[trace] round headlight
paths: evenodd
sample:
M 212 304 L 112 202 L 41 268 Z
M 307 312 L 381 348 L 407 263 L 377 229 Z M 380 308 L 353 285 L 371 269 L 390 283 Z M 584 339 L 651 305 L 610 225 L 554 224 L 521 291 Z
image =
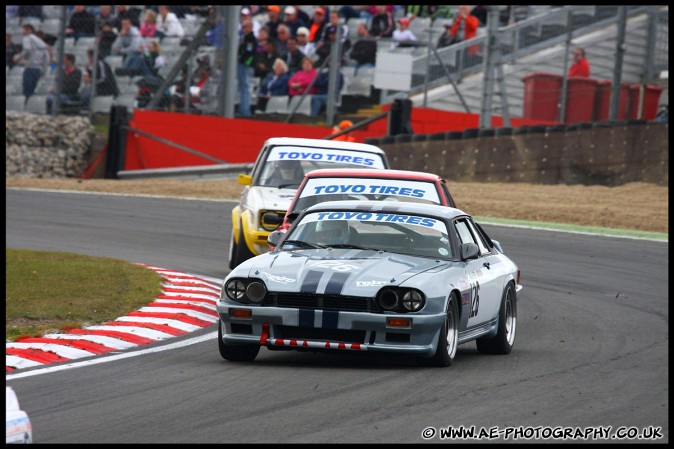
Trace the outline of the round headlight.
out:
M 246 289 L 246 285 L 240 280 L 236 279 L 228 282 L 225 288 L 227 297 L 233 300 L 240 300 L 244 296 Z
M 381 292 L 378 299 L 379 304 L 383 309 L 388 310 L 392 310 L 396 308 L 398 303 L 398 295 L 394 290 L 388 289 Z
M 421 293 L 415 290 L 409 290 L 403 294 L 402 301 L 403 307 L 408 311 L 415 312 L 421 309 L 424 301 L 423 296 Z
M 258 303 L 262 302 L 265 297 L 267 292 L 265 287 L 263 283 L 258 281 L 254 281 L 249 284 L 246 290 L 246 294 L 248 298 L 251 302 Z

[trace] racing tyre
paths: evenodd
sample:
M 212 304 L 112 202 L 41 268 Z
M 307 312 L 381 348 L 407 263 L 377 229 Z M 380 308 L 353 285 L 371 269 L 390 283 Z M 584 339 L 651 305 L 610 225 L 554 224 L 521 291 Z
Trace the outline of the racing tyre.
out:
M 418 361 L 422 366 L 447 367 L 452 365 L 457 352 L 459 333 L 459 312 L 458 301 L 454 293 L 449 298 L 448 302 L 445 322 L 441 329 L 437 346 L 436 352 L 431 358 L 419 358 Z
M 516 295 L 515 289 L 512 282 L 509 282 L 503 293 L 502 301 L 499 313 L 499 320 L 497 333 L 494 337 L 477 339 L 476 342 L 478 351 L 483 354 L 507 354 L 511 352 L 515 339 L 517 318 Z
M 244 233 L 242 224 L 240 225 L 239 236 L 239 243 L 237 246 L 235 254 L 234 252 L 233 267 L 231 263 L 229 268 L 233 269 L 244 261 L 254 257 L 254 254 L 249 250 L 245 240 Z
M 232 228 L 231 237 L 231 241 L 229 255 L 229 267 L 230 269 L 234 269 L 236 265 L 235 263 L 235 259 L 237 252 L 237 245 L 234 238 L 234 232 Z
M 259 352 L 260 346 L 256 345 L 240 344 L 242 345 L 230 345 L 223 343 L 222 336 L 222 326 L 221 321 L 218 321 L 218 346 L 220 354 L 222 358 L 229 361 L 244 362 L 249 362 L 254 360 Z

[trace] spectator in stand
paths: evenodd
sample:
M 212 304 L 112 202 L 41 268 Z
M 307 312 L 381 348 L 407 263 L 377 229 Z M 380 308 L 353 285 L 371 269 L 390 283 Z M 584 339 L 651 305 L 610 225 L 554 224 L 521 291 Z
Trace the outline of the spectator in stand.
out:
M 346 23 L 340 24 L 340 18 L 338 10 L 334 10 L 329 13 L 329 25 L 336 29 L 341 26 L 341 41 L 342 47 L 344 52 L 348 51 L 351 47 L 351 42 L 349 38 L 349 27 Z M 327 35 L 324 35 L 324 38 L 327 38 Z
M 118 55 L 122 55 L 124 59 L 122 68 L 116 68 L 116 75 L 128 75 L 130 70 L 137 70 L 138 59 L 142 60 L 141 46 L 143 40 L 137 27 L 133 26 L 131 19 L 127 17 L 121 20 L 121 27 L 116 39 L 112 46 L 112 54 Z
M 46 72 L 51 59 L 51 55 L 48 45 L 35 34 L 35 30 L 32 24 L 27 23 L 22 26 L 22 49 L 20 53 L 14 55 L 14 62 L 25 65 L 22 76 L 22 90 L 26 103 L 30 96 L 32 96 L 39 80 Z
M 115 20 L 113 23 L 113 29 L 116 29 L 117 33 L 122 27 L 122 21 L 127 18 L 131 21 L 132 25 L 136 28 L 140 26 L 140 22 L 139 17 L 140 10 L 136 8 L 130 8 L 126 5 L 115 5 Z
M 290 35 L 296 36 L 296 31 L 301 27 L 308 25 L 298 17 L 296 7 L 289 5 L 284 10 L 284 24 L 288 27 L 290 31 Z
M 150 71 L 152 76 L 161 77 L 160 73 L 160 69 L 166 65 L 166 59 L 162 52 L 160 43 L 155 39 L 149 41 L 146 45 L 146 49 L 144 55 L 145 62 Z
M 139 30 L 142 37 L 146 38 L 150 38 L 155 36 L 157 28 L 157 14 L 154 10 L 148 9 L 145 13 Z
M 319 43 L 325 39 L 328 35 L 324 35 L 324 29 L 327 24 L 325 18 L 325 10 L 320 7 L 315 9 L 312 21 L 309 27 L 309 41 L 314 43 L 318 47 Z
M 317 75 L 317 71 L 314 67 L 314 63 L 312 59 L 306 56 L 302 61 L 302 69 L 294 74 L 288 81 L 289 92 L 289 96 L 300 95 L 304 93 Z M 315 85 L 308 92 L 311 96 L 317 92 Z
M 240 96 L 239 99 L 238 111 L 240 116 L 247 117 L 251 115 L 250 100 L 250 81 L 254 74 L 254 67 L 255 51 L 257 44 L 253 31 L 253 19 L 249 17 L 243 19 L 241 26 L 242 30 L 242 35 L 238 45 L 237 62 L 237 83 Z
M 583 48 L 577 47 L 574 51 L 573 61 L 574 61 L 569 70 L 566 78 L 577 77 L 590 78 L 590 65 Z
M 253 26 L 253 33 L 257 40 L 259 33 L 259 31 L 262 26 L 259 21 L 254 19 L 250 8 L 245 7 L 240 10 L 241 24 L 245 20 L 251 19 L 250 20 Z M 241 31 L 240 27 L 239 29 L 240 33 Z
M 277 39 L 277 27 L 282 23 L 281 16 L 281 11 L 280 6 L 276 5 L 271 5 L 267 8 L 268 10 L 268 20 L 265 25 L 269 31 L 269 37 L 274 40 Z M 258 37 L 259 40 L 259 34 Z
M 277 38 L 275 42 L 276 50 L 279 55 L 284 55 L 287 51 L 287 44 L 289 37 L 290 39 L 291 33 L 290 29 L 285 23 L 278 26 L 277 31 Z
M 98 45 L 98 50 L 100 58 L 104 58 L 112 54 L 112 46 L 116 39 L 117 39 L 117 35 L 114 31 L 111 22 L 105 22 L 101 23 L 101 31 L 96 38 Z
M 13 43 L 11 35 L 7 31 L 6 36 L 6 67 L 11 69 L 15 64 L 14 60 L 14 56 L 21 52 L 21 46 Z
M 300 27 L 297 31 L 297 40 L 298 48 L 307 56 L 312 57 L 315 53 L 315 43 L 308 41 L 309 32 L 308 28 L 304 27 Z
M 317 75 L 315 84 L 316 92 L 311 99 L 311 109 L 310 116 L 317 116 L 323 112 L 327 103 L 329 90 L 329 83 L 330 63 L 328 63 L 327 67 L 324 69 Z M 334 91 L 334 101 L 338 102 L 340 93 L 344 85 L 344 76 L 338 68 L 337 75 L 337 85 Z
M 265 78 L 268 74 L 272 72 L 274 62 L 279 58 L 278 52 L 276 51 L 276 47 L 273 41 L 269 40 L 263 43 L 263 51 L 256 51 L 255 62 L 254 76 L 258 78 Z
M 392 36 L 393 40 L 391 45 L 391 49 L 398 47 L 413 46 L 417 43 L 417 39 L 413 32 L 409 29 L 410 23 L 410 19 L 403 17 L 398 20 L 399 27 L 394 31 Z
M 114 23 L 115 19 L 111 5 L 101 5 L 99 9 L 99 13 L 95 16 L 96 24 L 96 29 L 101 29 L 104 22 L 107 22 L 111 24 Z
M 438 5 L 404 5 L 404 16 L 408 18 L 411 21 L 418 17 L 423 18 L 433 18 L 433 14 L 435 13 L 438 8 Z
M 292 5 L 295 9 L 298 19 L 307 26 L 311 21 L 311 18 L 308 13 L 307 13 L 300 7 L 303 5 Z
M 383 38 L 391 38 L 394 30 L 396 28 L 392 13 L 387 10 L 387 6 L 383 5 L 376 5 L 376 14 L 372 18 L 369 30 L 369 34 L 376 39 Z
M 34 5 L 29 4 L 25 5 L 18 5 L 18 15 L 20 19 L 20 23 L 23 23 L 23 20 L 27 18 L 36 18 L 42 21 L 44 20 L 43 9 L 43 5 Z
M 338 125 L 334 126 L 332 130 L 334 134 L 349 128 L 353 127 L 353 122 L 349 120 L 342 120 Z M 343 134 L 332 139 L 332 140 L 339 141 L 355 142 L 355 138 L 351 134 L 351 132 L 346 132 L 348 133 Z
M 453 24 L 444 24 L 445 30 L 440 36 L 435 47 L 440 48 L 448 46 L 455 42 L 455 38 L 451 32 Z
M 317 45 L 315 55 L 317 59 L 315 63 L 317 67 L 321 67 L 326 60 L 330 57 L 333 45 L 337 44 L 337 28 L 331 24 L 326 27 L 327 39 L 322 41 Z M 346 47 L 342 46 L 340 58 L 340 67 L 345 64 L 344 59 L 345 53 L 347 49 Z
M 96 19 L 94 15 L 88 11 L 85 5 L 74 5 L 74 11 L 71 16 L 65 31 L 66 37 L 74 37 L 76 42 L 79 37 L 92 37 L 95 35 L 96 25 Z
M 200 96 L 202 90 L 211 77 L 211 71 L 210 60 L 207 54 L 197 57 L 197 68 L 191 79 L 192 83 L 189 87 L 189 110 L 196 110 L 195 104 L 200 103 Z M 187 73 L 183 72 L 183 77 L 177 84 L 172 96 L 169 108 L 170 112 L 175 112 L 184 109 L 186 102 L 186 96 Z
M 269 36 L 269 29 L 265 26 L 261 27 L 257 37 L 256 54 L 265 52 L 265 47 L 268 42 L 272 41 Z M 271 64 L 268 69 L 271 70 Z
M 63 75 L 59 97 L 61 105 L 71 102 L 76 102 L 80 101 L 79 91 L 82 79 L 82 71 L 75 66 L 75 56 L 71 53 L 65 53 L 63 57 Z M 46 99 L 47 114 L 51 114 L 56 94 L 54 88 L 52 88 Z
M 479 23 L 478 27 L 482 27 L 487 25 L 488 16 L 488 12 L 486 7 L 482 5 L 476 5 L 470 10 L 470 14 L 478 19 Z
M 358 70 L 363 67 L 369 68 L 374 67 L 376 62 L 377 42 L 373 37 L 369 35 L 366 25 L 362 23 L 358 25 L 357 31 L 358 39 L 354 44 L 349 56 L 356 61 L 356 66 L 354 75 L 358 75 Z
M 476 36 L 479 25 L 479 21 L 477 17 L 473 16 L 469 5 L 460 5 L 458 14 L 454 21 L 450 30 L 450 34 L 454 39 L 452 43 L 460 42 L 474 38 Z M 474 45 L 468 48 L 467 55 L 468 57 L 475 56 L 479 53 L 479 46 Z
M 295 37 L 290 37 L 287 42 L 287 51 L 282 57 L 288 66 L 288 71 L 292 74 L 302 69 L 302 60 L 306 55 L 299 50 L 297 40 Z
M 155 36 L 161 39 L 164 37 L 177 37 L 181 38 L 184 37 L 184 30 L 179 20 L 175 14 L 169 10 L 169 6 L 165 5 L 158 6 L 157 24 Z
M 111 68 L 107 62 L 99 56 L 96 66 L 95 96 L 111 96 L 116 97 L 119 93 L 115 77 Z M 91 82 L 93 75 L 94 65 L 94 49 L 87 49 L 87 56 L 88 59 L 83 76 L 84 87 L 80 96 L 84 107 L 88 107 L 92 96 L 92 86 Z
M 259 94 L 256 108 L 264 113 L 267 104 L 271 96 L 289 96 L 288 83 L 291 75 L 288 71 L 288 67 L 282 59 L 277 58 L 273 63 L 272 70 L 260 81 Z

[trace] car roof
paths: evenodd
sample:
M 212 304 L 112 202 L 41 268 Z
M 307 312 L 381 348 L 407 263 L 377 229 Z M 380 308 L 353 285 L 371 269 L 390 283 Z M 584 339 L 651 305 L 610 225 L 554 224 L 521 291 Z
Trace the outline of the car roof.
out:
M 376 146 L 368 144 L 354 142 L 338 141 L 323 139 L 297 138 L 290 137 L 273 137 L 275 138 L 270 138 L 265 141 L 265 146 L 274 145 L 292 145 L 313 147 L 320 148 L 325 148 L 349 150 L 354 150 L 385 155 L 385 151 Z
M 438 175 L 425 172 L 402 170 L 387 169 L 383 170 L 361 169 L 341 168 L 334 169 L 328 168 L 326 169 L 317 169 L 305 174 L 305 178 L 319 178 L 342 177 L 367 178 L 402 179 L 408 180 L 427 181 L 437 181 L 443 179 Z
M 333 211 L 356 210 L 366 212 L 381 212 L 401 214 L 413 214 L 428 215 L 439 218 L 453 219 L 458 216 L 469 215 L 462 210 L 442 205 L 423 203 L 385 201 L 367 200 L 345 200 L 343 201 L 328 201 L 319 203 L 308 208 L 304 212 L 306 213 L 316 211 Z

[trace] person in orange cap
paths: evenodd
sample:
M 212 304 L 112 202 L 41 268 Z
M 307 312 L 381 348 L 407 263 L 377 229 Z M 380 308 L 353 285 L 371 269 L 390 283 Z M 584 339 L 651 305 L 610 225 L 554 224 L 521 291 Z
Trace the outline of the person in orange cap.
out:
M 336 133 L 345 129 L 349 128 L 353 126 L 353 122 L 349 120 L 342 120 L 339 124 L 333 127 L 333 132 Z M 346 133 L 331 139 L 337 141 L 341 141 L 354 142 L 355 138 L 349 133 Z

